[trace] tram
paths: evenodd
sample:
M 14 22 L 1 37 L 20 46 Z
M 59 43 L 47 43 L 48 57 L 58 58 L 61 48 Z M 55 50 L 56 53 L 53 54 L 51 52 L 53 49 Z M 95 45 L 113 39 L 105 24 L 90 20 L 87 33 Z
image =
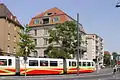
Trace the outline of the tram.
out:
M 117 57 L 116 61 L 117 60 L 116 66 L 117 64 L 117 69 L 120 73 L 120 55 L 117 55 L 116 59 Z
M 17 57 L 7 56 L 0 56 L 0 75 L 16 75 L 16 73 L 20 75 L 25 75 L 25 73 L 28 75 L 38 75 L 53 74 L 65 74 L 63 73 L 70 74 L 77 73 L 77 60 L 73 59 L 65 59 L 65 62 L 63 59 L 47 58 L 38 58 L 28 57 L 27 61 L 26 62 L 25 64 L 23 57 L 15 58 Z M 79 60 L 79 68 L 80 68 L 79 72 L 82 73 L 94 72 L 96 70 L 95 66 L 95 62 L 91 60 Z

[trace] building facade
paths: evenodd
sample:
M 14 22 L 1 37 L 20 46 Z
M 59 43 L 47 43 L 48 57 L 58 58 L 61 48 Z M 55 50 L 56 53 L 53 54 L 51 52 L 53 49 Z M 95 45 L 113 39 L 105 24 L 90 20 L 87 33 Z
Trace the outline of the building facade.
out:
M 33 55 L 36 55 L 37 57 L 41 56 L 45 56 L 44 53 L 44 52 L 48 46 L 49 45 L 47 40 L 49 37 L 49 32 L 48 34 L 49 29 L 51 29 L 55 27 L 56 23 L 64 23 L 66 21 L 73 21 L 75 20 L 66 14 L 66 13 L 55 7 L 55 8 L 50 9 L 40 14 L 39 14 L 32 18 L 29 24 L 29 25 L 31 28 L 30 34 L 32 35 L 34 40 L 36 44 L 36 49 L 37 53 Z M 80 33 L 82 37 L 83 41 L 81 43 L 81 51 L 82 53 L 86 52 L 87 49 L 86 44 L 86 38 L 85 36 L 86 34 L 81 24 L 79 24 L 80 29 Z
M 22 26 L 17 19 L 16 16 L 13 15 L 6 6 L 2 3 L 0 3 L 0 38 L 1 36 L 0 43 L 0 53 L 1 51 L 0 55 L 15 55 L 18 50 L 18 48 L 17 44 L 20 40 L 20 37 L 18 33 L 19 32 L 21 31 L 21 28 L 24 28 Z
M 98 62 L 99 65 L 103 65 L 104 49 L 103 46 L 103 39 L 97 35 L 95 34 L 88 34 L 86 35 L 87 41 L 87 56 L 89 60 L 95 60 L 93 61 Z

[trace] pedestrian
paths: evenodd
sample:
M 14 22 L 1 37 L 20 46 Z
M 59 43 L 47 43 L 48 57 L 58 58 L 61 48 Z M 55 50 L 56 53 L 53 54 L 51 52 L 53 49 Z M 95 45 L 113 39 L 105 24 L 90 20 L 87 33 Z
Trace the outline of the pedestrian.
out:
M 114 75 L 117 71 L 117 66 L 116 64 L 113 68 L 113 73 Z

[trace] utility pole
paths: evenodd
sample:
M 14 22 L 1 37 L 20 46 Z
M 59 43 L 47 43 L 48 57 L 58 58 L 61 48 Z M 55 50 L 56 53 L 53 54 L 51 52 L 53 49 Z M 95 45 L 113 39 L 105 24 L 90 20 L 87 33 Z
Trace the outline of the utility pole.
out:
M 111 67 L 111 54 L 110 56 L 110 69 Z
M 27 57 L 28 47 L 26 45 L 25 50 L 25 55 L 23 59 L 24 59 L 25 67 L 25 80 L 27 80 L 26 75 L 27 75 L 26 72 L 27 71 L 26 67 L 27 61 Z
M 77 75 L 79 75 L 79 14 L 77 12 Z
M 96 72 L 99 73 L 98 69 L 99 71 L 99 55 L 97 53 L 97 57 L 96 66 Z

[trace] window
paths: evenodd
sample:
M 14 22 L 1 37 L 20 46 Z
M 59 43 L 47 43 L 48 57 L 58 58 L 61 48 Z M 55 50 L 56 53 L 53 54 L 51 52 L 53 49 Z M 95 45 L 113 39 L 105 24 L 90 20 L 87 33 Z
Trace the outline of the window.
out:
M 14 47 L 13 52 L 14 53 L 16 53 L 16 47 Z
M 10 52 L 10 46 L 8 44 L 7 51 L 9 54 Z
M 79 62 L 79 66 L 82 66 L 81 62 Z
M 92 61 L 92 67 L 94 65 Z
M 8 66 L 11 66 L 12 64 L 12 60 L 10 59 L 8 59 Z
M 44 45 L 47 45 L 48 43 L 47 38 L 44 38 Z
M 50 66 L 58 66 L 58 65 L 57 61 L 50 61 Z
M 43 20 L 43 24 L 48 24 L 49 22 L 49 18 L 44 18 Z
M 76 62 L 74 60 L 72 63 L 72 66 L 76 66 Z
M 8 33 L 8 40 L 10 40 L 10 33 Z
M 34 42 L 36 46 L 37 44 L 37 39 L 34 39 Z
M 35 34 L 36 37 L 37 35 L 37 30 L 34 30 Z
M 36 51 L 34 51 L 34 56 L 37 57 L 38 56 L 38 52 Z
M 60 19 L 60 17 L 56 16 L 58 17 L 54 17 L 53 20 L 53 22 L 58 22 Z
M 86 66 L 86 62 L 83 62 L 83 66 Z
M 35 19 L 34 22 L 34 24 L 39 24 L 39 19 Z
M 29 66 L 38 66 L 38 60 L 29 60 Z
M 14 42 L 16 42 L 16 36 L 14 36 Z
M 48 33 L 48 29 L 45 28 L 44 31 L 44 35 L 47 35 Z
M 71 66 L 71 61 L 69 61 L 69 66 Z
M 48 61 L 46 60 L 40 60 L 40 66 L 48 66 Z
M 0 66 L 7 66 L 7 59 L 0 59 Z
M 87 62 L 87 66 L 91 66 L 90 62 Z

